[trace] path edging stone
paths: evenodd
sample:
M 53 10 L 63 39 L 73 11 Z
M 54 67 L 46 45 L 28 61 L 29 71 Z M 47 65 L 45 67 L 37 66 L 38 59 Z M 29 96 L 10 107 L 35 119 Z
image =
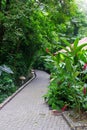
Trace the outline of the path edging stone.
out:
M 33 75 L 32 78 L 25 83 L 17 90 L 16 91 L 15 93 L 14 93 L 10 96 L 3 102 L 0 104 L 0 110 L 8 103 L 21 91 L 34 79 L 36 78 L 36 74 L 35 71 L 31 74 Z
M 81 125 L 83 124 L 77 123 L 73 123 L 72 119 L 69 118 L 67 114 L 67 112 L 63 112 L 62 115 L 64 119 L 65 119 L 69 126 L 70 126 L 71 130 L 85 130 L 86 127 L 86 130 L 87 130 L 87 124 Z

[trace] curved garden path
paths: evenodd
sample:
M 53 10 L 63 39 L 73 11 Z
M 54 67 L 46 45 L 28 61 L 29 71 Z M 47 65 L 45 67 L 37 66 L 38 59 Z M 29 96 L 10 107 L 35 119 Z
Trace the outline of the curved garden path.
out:
M 47 105 L 45 104 L 42 96 L 46 93 L 48 84 L 49 84 L 49 75 L 46 73 L 42 71 L 36 71 L 37 77 L 29 84 L 19 93 L 8 103 L 0 110 L 0 130 L 70 130 L 69 126 L 67 124 L 61 115 L 60 116 L 56 116 L 52 115 L 52 114 Z

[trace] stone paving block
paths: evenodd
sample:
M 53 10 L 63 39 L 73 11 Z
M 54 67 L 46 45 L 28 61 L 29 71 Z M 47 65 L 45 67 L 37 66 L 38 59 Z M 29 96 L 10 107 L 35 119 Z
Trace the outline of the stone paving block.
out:
M 60 114 L 60 116 L 56 116 L 52 115 L 51 111 L 45 103 L 43 99 L 43 95 L 46 93 L 48 84 L 49 84 L 49 75 L 46 73 L 42 71 L 36 71 L 37 75 L 36 79 L 35 79 L 29 84 L 19 93 L 5 106 L 4 107 L 4 108 L 0 110 L 0 130 L 70 130 L 69 126 L 68 125 L 64 119 Z

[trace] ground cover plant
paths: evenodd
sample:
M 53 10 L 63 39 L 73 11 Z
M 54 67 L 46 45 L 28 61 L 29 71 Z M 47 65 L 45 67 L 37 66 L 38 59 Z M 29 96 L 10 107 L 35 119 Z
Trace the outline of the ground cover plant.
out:
M 9 96 L 13 94 L 16 90 L 17 89 L 14 83 L 12 78 L 13 72 L 10 68 L 5 65 L 1 65 L 3 66 L 0 66 L 0 103 L 4 102 L 2 101 L 4 100 Z
M 48 93 L 44 96 L 50 107 L 51 105 L 52 109 L 56 109 L 60 111 L 64 111 L 67 109 L 72 109 L 80 114 L 82 112 L 86 112 L 87 110 L 87 50 L 82 49 L 86 46 L 87 46 L 87 43 L 80 45 L 78 45 L 78 39 L 76 39 L 72 47 L 65 39 L 64 42 L 67 47 L 60 46 L 64 49 L 63 50 L 58 52 L 54 54 L 51 53 L 49 49 L 46 49 L 46 50 L 49 55 L 47 56 L 46 57 L 45 61 L 47 62 L 47 66 L 51 69 L 51 82 L 48 89 Z

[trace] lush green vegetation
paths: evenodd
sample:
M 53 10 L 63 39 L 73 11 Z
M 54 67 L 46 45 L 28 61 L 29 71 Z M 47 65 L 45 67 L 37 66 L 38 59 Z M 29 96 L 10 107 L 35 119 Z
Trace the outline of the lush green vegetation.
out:
M 16 87 L 11 77 L 12 77 L 13 72 L 10 68 L 5 65 L 1 66 L 0 67 L 0 103 L 4 101 L 2 100 L 4 100 L 9 96 L 16 91 L 17 88 Z M 9 75 L 8 76 L 8 74 L 9 74 Z
M 44 69 L 47 71 L 52 73 L 52 77 L 54 77 L 54 80 L 52 81 L 50 86 L 51 90 L 49 89 L 47 96 L 48 101 L 49 105 L 51 105 L 53 109 L 58 107 L 61 109 L 65 104 L 69 107 L 73 107 L 74 108 L 76 104 L 74 95 L 68 96 L 73 92 L 71 91 L 75 91 L 77 93 L 75 94 L 80 93 L 79 89 L 78 90 L 76 86 L 80 87 L 80 91 L 82 89 L 81 85 L 84 85 L 86 79 L 86 75 L 82 70 L 80 74 L 80 71 L 83 64 L 83 67 L 86 62 L 87 64 L 87 59 L 85 58 L 87 55 L 86 51 L 84 51 L 77 49 L 79 53 L 79 60 L 75 61 L 74 58 L 75 54 L 69 52 L 68 50 L 66 54 L 65 54 L 60 53 L 55 56 L 51 55 L 53 54 L 68 44 L 64 44 L 63 40 L 65 39 L 69 42 L 68 45 L 71 43 L 78 37 L 80 38 L 87 34 L 85 28 L 83 30 L 83 25 L 86 26 L 86 22 L 84 18 L 84 16 L 78 9 L 74 1 L 75 0 L 54 0 L 56 1 L 50 0 L 21 0 L 17 1 L 11 0 L 0 0 L 0 66 L 5 65 L 9 67 L 10 67 L 13 72 L 13 74 L 11 74 L 4 72 L 0 75 L 0 102 L 1 102 L 10 95 L 16 90 L 19 85 L 19 77 L 23 75 L 24 76 L 26 77 L 29 73 L 32 67 L 37 68 Z M 83 101 L 84 94 L 81 93 L 82 94 L 82 98 L 81 103 L 79 102 L 81 108 L 86 109 L 86 105 L 82 104 L 82 99 Z M 47 64 L 43 57 L 47 55 L 46 50 L 48 47 L 47 51 L 49 51 L 50 56 L 47 56 Z M 64 97 L 67 93 L 66 99 L 63 100 L 63 93 L 65 94 Z M 69 88 L 67 89 L 69 83 L 72 88 L 72 90 Z M 58 100 L 58 96 L 60 97 L 61 94 L 61 99 Z M 79 83 L 78 79 L 81 79 L 81 82 Z M 50 65 L 49 62 L 53 62 Z M 71 74 L 71 72 L 72 68 L 73 70 Z M 75 47 L 77 47 L 76 45 L 75 43 Z M 77 72 L 79 73 L 75 73 L 75 71 Z M 71 76 L 73 77 L 71 80 Z M 85 102 L 86 98 L 84 98 Z M 76 76 L 73 75 L 76 74 Z M 66 81 L 65 79 L 66 76 Z M 48 94 L 50 93 L 51 95 Z M 72 100 L 73 97 L 73 102 Z
M 49 67 L 49 70 L 50 68 L 52 73 L 51 78 L 51 84 L 50 84 L 48 93 L 45 95 L 45 99 L 49 102 L 47 103 L 53 108 L 51 109 L 63 110 L 63 111 L 67 108 L 71 108 L 75 110 L 80 113 L 82 111 L 86 111 L 87 109 L 87 51 L 83 50 L 82 48 L 85 46 L 87 46 L 87 43 L 78 46 L 78 38 L 74 43 L 74 45 L 72 46 L 66 41 L 63 42 L 68 46 L 68 48 L 64 47 L 61 47 L 64 49 L 61 51 L 59 51 L 56 55 L 52 54 L 49 50 L 48 53 L 49 54 L 48 57 L 47 55 L 45 60 L 47 61 L 47 67 Z

